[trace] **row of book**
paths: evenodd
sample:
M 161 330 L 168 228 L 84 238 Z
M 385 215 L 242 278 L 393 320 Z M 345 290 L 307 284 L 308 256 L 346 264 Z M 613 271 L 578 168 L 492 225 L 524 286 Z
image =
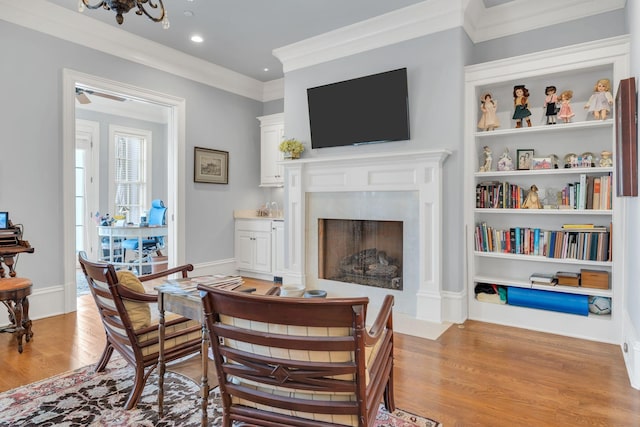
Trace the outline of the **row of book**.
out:
M 611 174 L 599 176 L 580 174 L 579 181 L 567 184 L 561 191 L 557 201 L 557 207 L 567 209 L 612 209 L 612 179 Z M 522 206 L 528 190 L 518 185 L 507 182 L 493 181 L 486 181 L 476 184 L 476 208 L 494 208 L 517 209 Z
M 560 203 L 562 206 L 574 209 L 594 209 L 599 210 L 611 209 L 612 205 L 612 178 L 610 174 L 601 176 L 596 176 L 581 174 L 579 182 L 569 183 L 563 188 Z
M 506 229 L 495 229 L 484 222 L 476 225 L 475 232 L 475 250 L 481 252 L 491 252 L 543 256 L 550 258 L 566 258 L 593 261 L 611 261 L 611 241 L 609 228 L 595 226 L 576 228 L 569 225 L 561 230 L 543 230 L 539 228 L 517 227 Z

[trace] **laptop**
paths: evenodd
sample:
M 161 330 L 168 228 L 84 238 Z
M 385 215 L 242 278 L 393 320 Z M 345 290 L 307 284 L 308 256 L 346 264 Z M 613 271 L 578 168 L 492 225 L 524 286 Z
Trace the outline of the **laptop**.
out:
M 5 211 L 6 212 L 0 212 L 0 229 L 7 229 L 10 227 L 9 218 L 9 213 Z

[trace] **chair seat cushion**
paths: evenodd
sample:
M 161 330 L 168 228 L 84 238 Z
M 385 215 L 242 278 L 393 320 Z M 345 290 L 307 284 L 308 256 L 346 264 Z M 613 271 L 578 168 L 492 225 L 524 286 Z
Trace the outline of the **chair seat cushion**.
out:
M 200 322 L 184 318 L 182 322 L 165 327 L 165 338 L 164 346 L 166 352 L 173 348 L 190 341 L 201 341 L 202 337 L 202 330 Z M 138 336 L 139 343 L 143 343 L 150 340 L 156 342 L 159 335 L 158 329 Z M 145 356 L 159 352 L 159 346 L 157 343 L 143 348 L 141 353 Z M 176 314 L 167 312 L 165 314 L 165 321 L 168 322 L 182 317 Z M 177 334 L 178 335 L 172 338 L 167 337 Z M 186 331 L 192 328 L 191 332 Z
M 134 330 L 149 326 L 151 323 L 151 313 L 149 303 L 132 301 L 123 298 L 124 305 L 129 315 Z M 130 271 L 125 270 L 121 270 L 116 273 L 120 285 L 139 293 L 145 293 L 145 288 L 135 274 Z

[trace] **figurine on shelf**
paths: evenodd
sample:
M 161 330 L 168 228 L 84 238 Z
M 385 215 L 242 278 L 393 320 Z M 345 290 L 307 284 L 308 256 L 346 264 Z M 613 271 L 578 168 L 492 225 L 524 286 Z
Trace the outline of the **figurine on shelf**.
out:
M 549 86 L 545 88 L 545 96 L 546 94 L 544 105 L 545 110 L 545 114 L 547 118 L 547 125 L 556 124 L 556 119 L 558 112 L 559 108 L 557 106 L 558 101 L 558 97 L 556 94 L 557 90 L 555 86 Z
M 599 162 L 599 166 L 602 167 L 612 167 L 613 165 L 613 160 L 611 157 L 611 152 L 605 150 L 601 152 L 601 156 L 602 156 Z
M 525 199 L 521 207 L 521 208 L 526 209 L 542 209 L 542 204 L 539 199 L 537 186 L 535 184 L 530 187 L 530 190 Z
M 482 166 L 480 168 L 480 172 L 487 172 L 491 171 L 492 159 L 492 154 L 491 150 L 488 146 L 484 146 L 483 152 L 484 158 L 484 162 Z
M 564 121 L 564 123 L 569 123 L 575 115 L 571 106 L 571 100 L 573 96 L 573 92 L 570 90 L 564 90 L 560 95 L 560 108 L 559 112 L 558 117 Z
M 499 161 L 498 159 L 497 170 L 500 171 L 510 171 L 514 170 L 514 167 L 512 159 L 507 148 L 506 147 L 504 151 L 501 155 Z
M 492 95 L 489 93 L 487 93 L 482 96 L 481 100 L 481 104 L 480 108 L 482 112 L 481 118 L 478 124 L 478 128 L 488 131 L 494 130 L 500 126 L 499 120 L 496 114 L 497 108 L 497 102 L 492 99 Z
M 526 118 L 526 120 L 528 127 L 532 126 L 530 118 L 531 114 L 528 103 L 529 91 L 525 87 L 525 85 L 516 85 L 513 90 L 514 104 L 514 113 L 512 118 L 517 121 L 516 124 L 516 128 L 523 128 L 523 122 Z
M 609 79 L 601 79 L 597 81 L 594 89 L 594 93 L 590 98 L 584 108 L 593 113 L 595 119 L 600 120 L 605 120 L 613 104 L 613 98 L 610 89 L 611 85 Z

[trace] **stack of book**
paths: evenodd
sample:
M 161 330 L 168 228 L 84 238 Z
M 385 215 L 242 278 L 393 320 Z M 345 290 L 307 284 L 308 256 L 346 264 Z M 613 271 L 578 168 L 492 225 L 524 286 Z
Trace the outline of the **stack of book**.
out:
M 530 280 L 533 285 L 537 285 L 554 286 L 558 283 L 555 274 L 549 273 L 534 273 L 530 275 Z

